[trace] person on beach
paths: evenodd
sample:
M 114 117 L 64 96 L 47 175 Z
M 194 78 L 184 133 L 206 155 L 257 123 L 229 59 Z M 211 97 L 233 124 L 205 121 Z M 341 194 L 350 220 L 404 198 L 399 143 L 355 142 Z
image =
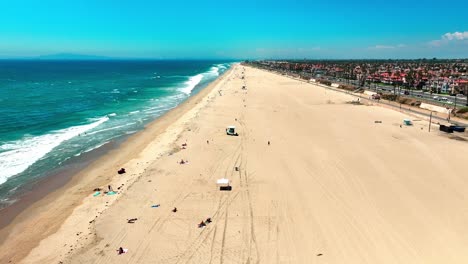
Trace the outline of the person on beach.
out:
M 177 212 L 177 208 L 175 206 L 173 210 L 171 211 L 175 213 Z
M 119 255 L 126 253 L 125 252 L 123 248 L 121 247 L 120 246 L 118 250 L 117 250 Z
M 207 218 L 205 222 L 207 224 L 211 223 L 212 222 L 211 218 Z
M 182 158 L 181 161 L 178 163 L 182 164 L 185 164 L 186 163 Z
M 200 221 L 202 222 L 198 224 L 198 227 L 201 228 L 206 226 L 205 222 L 204 221 Z
M 268 141 L 268 146 L 270 146 L 270 141 Z
M 108 188 L 109 192 L 113 192 L 112 186 L 110 185 L 108 185 Z
M 135 221 L 139 220 L 137 218 L 133 218 L 131 219 L 127 219 L 127 222 L 132 224 L 136 222 Z
M 207 144 L 209 144 L 209 140 L 207 140 Z

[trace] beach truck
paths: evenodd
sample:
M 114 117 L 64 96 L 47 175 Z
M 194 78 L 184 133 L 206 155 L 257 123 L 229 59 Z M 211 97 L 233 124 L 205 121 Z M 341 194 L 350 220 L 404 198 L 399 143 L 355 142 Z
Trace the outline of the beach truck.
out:
M 236 131 L 236 127 L 234 126 L 228 126 L 226 129 L 226 130 L 227 135 L 234 136 L 238 136 L 238 133 Z

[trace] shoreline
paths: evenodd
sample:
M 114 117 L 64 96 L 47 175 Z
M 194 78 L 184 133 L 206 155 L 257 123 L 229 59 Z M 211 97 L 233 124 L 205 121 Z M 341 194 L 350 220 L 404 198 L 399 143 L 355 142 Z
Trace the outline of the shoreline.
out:
M 7 226 L 23 211 L 33 204 L 56 190 L 63 187 L 77 174 L 91 164 L 93 160 L 97 159 L 118 147 L 125 139 L 112 141 L 92 151 L 83 154 L 73 160 L 69 160 L 71 164 L 67 164 L 62 168 L 57 168 L 48 175 L 41 179 L 35 182 L 29 183 L 24 186 L 25 190 L 16 196 L 10 197 L 15 200 L 12 204 L 0 209 L 0 231 Z M 0 244 L 2 243 L 4 238 L 0 236 Z
M 111 151 L 117 149 L 124 142 L 133 136 L 148 128 L 151 124 L 192 98 L 223 76 L 227 71 L 208 83 L 192 90 L 192 95 L 181 101 L 181 103 L 174 108 L 170 109 L 165 113 L 146 124 L 144 128 L 136 133 L 129 135 L 122 135 L 91 151 L 83 153 L 79 156 L 70 158 L 65 165 L 48 172 L 46 176 L 29 183 L 22 185 L 23 190 L 16 194 L 8 198 L 15 201 L 11 204 L 0 208 L 0 235 L 3 228 L 9 225 L 13 220 L 17 216 L 23 211 L 37 201 L 42 198 L 68 183 L 72 177 L 87 167 L 91 165 L 92 161 L 97 159 Z M 4 238 L 0 236 L 0 246 Z
M 211 61 L 210 62 L 187 64 L 187 75 L 171 75 L 170 70 L 167 76 L 162 73 L 164 78 L 150 77 L 144 77 L 155 74 L 151 72 L 133 72 L 142 82 L 140 88 L 130 88 L 134 89 L 144 89 L 144 95 L 139 95 L 137 91 L 132 91 L 132 96 L 123 98 L 125 105 L 116 104 L 111 108 L 102 106 L 75 116 L 69 114 L 64 122 L 60 121 L 49 124 L 44 122 L 37 128 L 33 126 L 26 136 L 13 133 L 11 138 L 7 137 L 3 138 L 4 143 L 8 143 L 5 148 L 6 152 L 13 146 L 20 147 L 23 152 L 30 148 L 26 140 L 41 148 L 41 156 L 32 155 L 24 157 L 17 153 L 13 156 L 5 156 L 6 163 L 2 163 L 6 174 L 0 176 L 0 229 L 6 224 L 2 222 L 2 210 L 23 199 L 32 191 L 37 189 L 36 185 L 47 180 L 57 174 L 75 174 L 76 169 L 73 163 L 82 163 L 82 156 L 101 148 L 111 142 L 119 144 L 132 135 L 144 129 L 151 123 L 199 92 L 222 75 L 232 62 Z M 51 149 L 43 147 L 49 142 L 41 137 L 57 136 L 62 135 L 73 136 Z M 92 91 L 83 88 L 83 93 L 89 95 L 94 93 L 111 94 L 117 94 L 122 91 L 107 92 L 98 90 Z M 32 163 L 24 169 L 19 167 L 17 172 L 14 159 L 19 160 L 26 159 L 24 165 Z M 146 68 L 156 67 L 166 67 L 160 63 L 142 64 Z M 116 74 L 114 82 L 131 80 L 123 79 Z M 79 135 L 72 133 L 76 128 L 83 132 Z M 135 67 L 140 64 L 125 64 L 125 67 Z M 73 167 L 73 172 L 67 173 L 67 167 Z M 90 66 L 104 71 L 108 68 L 101 69 L 90 63 Z M 160 87 L 153 90 L 153 83 Z M 78 85 L 70 80 L 68 84 Z M 192 79 L 197 76 L 202 78 L 195 80 Z M 67 67 L 63 70 L 71 71 Z M 94 84 L 90 83 L 91 90 Z M 150 84 L 144 83 L 149 80 Z M 143 96 L 148 99 L 139 98 Z M 194 64 L 197 68 L 193 69 Z
M 27 226 L 31 228 L 31 222 L 37 222 L 34 218 L 38 215 L 44 216 L 44 211 L 55 209 L 54 202 L 59 199 L 68 201 L 60 206 L 60 213 L 54 217 L 46 216 L 55 220 L 46 224 L 44 232 L 36 232 L 35 236 L 26 235 L 29 246 L 23 245 L 13 252 L 5 254 L 0 253 L 0 259 L 11 259 L 17 262 L 24 258 L 43 239 L 54 233 L 81 203 L 83 199 L 92 194 L 92 186 L 101 187 L 106 186 L 118 177 L 115 171 L 123 164 L 130 162 L 133 154 L 143 151 L 154 139 L 149 139 L 148 135 L 155 138 L 164 134 L 165 130 L 201 101 L 222 81 L 230 75 L 236 63 L 224 73 L 174 108 L 147 124 L 144 129 L 118 142 L 113 142 L 111 147 L 106 145 L 91 152 L 86 155 L 91 161 L 79 168 L 71 171 L 59 172 L 38 182 L 21 200 L 1 210 L 2 216 L 0 223 L 0 249 L 7 244 L 7 239 L 16 233 L 15 242 L 21 243 L 22 229 Z M 105 174 L 93 179 L 92 172 L 99 172 Z M 128 170 L 126 175 L 136 175 Z M 1 250 L 1 252 L 8 252 L 8 250 Z

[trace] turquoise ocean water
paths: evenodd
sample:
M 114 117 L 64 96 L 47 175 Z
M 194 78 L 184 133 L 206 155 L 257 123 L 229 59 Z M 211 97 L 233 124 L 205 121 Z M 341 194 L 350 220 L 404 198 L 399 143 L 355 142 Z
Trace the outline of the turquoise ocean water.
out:
M 113 140 L 119 139 L 143 129 L 145 125 L 179 104 L 214 80 L 231 66 L 231 62 L 203 61 L 0 61 L 0 208 L 13 202 L 12 198 L 27 184 L 47 176 L 50 171 L 58 168 L 64 164 Z

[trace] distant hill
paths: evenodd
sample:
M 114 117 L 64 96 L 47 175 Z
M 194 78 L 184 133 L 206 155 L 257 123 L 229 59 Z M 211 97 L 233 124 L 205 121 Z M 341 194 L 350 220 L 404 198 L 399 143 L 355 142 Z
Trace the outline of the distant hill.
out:
M 58 54 L 42 55 L 35 58 L 35 59 L 44 60 L 110 60 L 114 58 L 112 58 L 103 56 L 89 55 L 78 54 L 64 53 L 60 53 Z

